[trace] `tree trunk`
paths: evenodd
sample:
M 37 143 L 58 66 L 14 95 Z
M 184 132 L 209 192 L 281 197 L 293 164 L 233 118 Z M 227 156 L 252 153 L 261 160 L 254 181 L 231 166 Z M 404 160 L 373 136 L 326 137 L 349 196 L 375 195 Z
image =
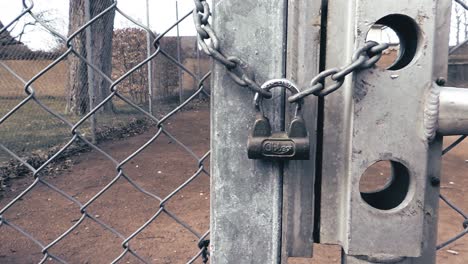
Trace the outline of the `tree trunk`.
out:
M 91 45 L 93 57 L 91 63 L 105 74 L 111 77 L 112 67 L 112 48 L 113 26 L 115 14 L 115 10 L 111 10 L 92 24 L 90 28 L 92 38 Z M 69 56 L 68 60 L 69 64 L 69 79 L 67 101 L 67 113 L 79 115 L 83 115 L 89 110 L 88 77 L 88 68 L 87 64 L 75 56 Z M 86 19 L 85 0 L 70 0 L 69 19 L 69 35 L 86 23 Z M 94 72 L 95 105 L 99 104 L 106 97 L 110 94 L 110 84 L 99 74 Z M 95 17 L 112 4 L 113 0 L 90 0 L 90 17 Z M 86 50 L 86 30 L 79 34 L 71 42 L 76 52 L 80 54 L 85 59 L 87 55 Z M 105 104 L 101 111 L 106 112 L 113 112 L 113 106 L 112 102 Z
M 66 112 L 71 114 L 80 115 L 84 115 L 87 111 L 89 107 L 87 72 L 87 65 L 76 56 L 72 55 L 68 57 L 69 69 L 67 101 Z M 69 35 L 75 32 L 79 27 L 85 23 L 85 9 L 84 0 L 70 0 L 69 13 Z M 83 57 L 86 58 L 86 50 L 85 46 L 86 40 L 85 30 L 74 38 L 71 43 L 75 51 Z
M 455 5 L 456 21 L 456 43 L 457 45 L 460 44 L 461 28 L 461 22 L 462 24 L 461 16 L 462 16 L 460 8 L 458 5 Z
M 113 28 L 115 13 L 114 8 L 108 12 L 98 20 L 91 26 L 91 30 L 93 38 L 92 42 L 93 54 L 93 64 L 105 74 L 110 77 L 112 73 L 112 52 Z M 110 93 L 110 83 L 105 80 L 100 74 L 95 74 L 94 82 L 95 92 L 95 101 L 97 104 L 103 101 Z M 97 16 L 112 4 L 114 0 L 90 0 L 91 10 L 91 17 Z M 114 111 L 112 101 L 110 101 L 102 107 L 101 111 L 108 113 Z
M 464 39 L 467 40 L 468 40 L 468 16 L 467 11 L 465 11 L 463 12 L 464 16 Z

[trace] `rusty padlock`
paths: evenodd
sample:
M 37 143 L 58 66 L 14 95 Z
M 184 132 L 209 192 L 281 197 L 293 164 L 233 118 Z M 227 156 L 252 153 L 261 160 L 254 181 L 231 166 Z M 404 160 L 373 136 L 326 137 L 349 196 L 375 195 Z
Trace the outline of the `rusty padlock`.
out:
M 270 121 L 264 114 L 261 106 L 262 98 L 257 92 L 254 99 L 256 112 L 256 119 L 251 134 L 248 139 L 248 155 L 249 159 L 268 159 L 291 160 L 309 160 L 310 147 L 309 134 L 302 115 L 302 101 L 298 101 L 295 115 L 290 124 L 288 131 L 272 132 Z M 277 87 L 282 87 L 288 89 L 293 95 L 300 92 L 296 85 L 292 82 L 286 79 L 276 79 L 267 82 L 260 87 L 268 91 Z

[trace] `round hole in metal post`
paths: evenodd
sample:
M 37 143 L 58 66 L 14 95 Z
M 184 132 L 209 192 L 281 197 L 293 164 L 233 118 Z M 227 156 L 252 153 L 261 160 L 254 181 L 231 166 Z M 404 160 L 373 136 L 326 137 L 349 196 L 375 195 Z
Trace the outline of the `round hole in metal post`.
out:
M 410 183 L 410 175 L 408 169 L 402 164 L 398 162 L 389 160 L 379 161 L 368 167 L 360 179 L 359 186 L 361 197 L 368 205 L 380 210 L 391 210 L 401 205 L 408 195 Z
M 381 59 L 377 63 L 377 67 L 394 71 L 402 69 L 407 66 L 413 61 L 417 54 L 420 40 L 420 31 L 418 26 L 414 20 L 406 15 L 396 14 L 391 14 L 380 19 L 373 25 L 372 25 L 367 34 L 366 41 L 374 41 L 380 43 L 385 43 L 389 44 L 389 48 L 384 51 Z

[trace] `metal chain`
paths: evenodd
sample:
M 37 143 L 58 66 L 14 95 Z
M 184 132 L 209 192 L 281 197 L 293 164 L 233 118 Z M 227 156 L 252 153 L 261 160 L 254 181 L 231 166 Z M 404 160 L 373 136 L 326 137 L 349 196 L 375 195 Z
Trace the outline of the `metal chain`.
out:
M 234 56 L 226 56 L 221 52 L 219 39 L 210 24 L 209 19 L 211 15 L 209 4 L 204 0 L 194 0 L 195 4 L 195 8 L 193 12 L 194 21 L 198 36 L 197 36 L 199 44 L 205 53 L 226 67 L 227 71 L 230 76 L 238 85 L 249 88 L 253 91 L 259 94 L 264 98 L 272 98 L 272 93 L 261 88 L 260 84 L 256 83 L 254 73 L 250 66 L 238 57 Z M 332 93 L 342 86 L 346 76 L 356 71 L 372 67 L 382 56 L 382 52 L 390 46 L 386 43 L 382 44 L 372 41 L 367 41 L 365 45 L 354 53 L 351 63 L 341 68 L 334 68 L 323 71 L 313 78 L 308 88 L 301 92 L 289 97 L 288 101 L 292 103 L 300 101 L 310 95 L 320 96 L 322 97 Z M 326 87 L 324 83 L 329 76 L 334 83 Z
M 204 0 L 194 0 L 196 6 L 193 13 L 194 20 L 198 35 L 198 41 L 203 51 L 226 67 L 228 73 L 236 83 L 243 87 L 247 87 L 265 98 L 271 98 L 272 94 L 268 91 L 261 89 L 261 86 L 255 82 L 254 74 L 249 65 L 236 56 L 226 56 L 221 52 L 219 39 L 212 28 L 208 21 L 211 15 L 208 3 Z M 288 101 L 292 103 L 302 101 L 306 96 L 313 95 L 323 97 L 332 93 L 340 88 L 344 83 L 346 76 L 357 71 L 367 69 L 373 66 L 382 56 L 383 51 L 387 49 L 389 45 L 384 43 L 382 44 L 372 41 L 367 41 L 364 46 L 356 50 L 349 64 L 341 68 L 332 68 L 321 72 L 312 79 L 308 88 L 296 94 L 289 97 Z M 440 198 L 465 219 L 463 225 L 464 231 L 447 241 L 437 246 L 437 251 L 459 239 L 468 233 L 468 216 L 457 207 L 441 195 Z M 443 154 L 445 154 L 464 140 L 466 135 L 444 150 Z M 203 260 L 206 261 L 205 254 L 209 253 L 207 246 L 199 245 L 203 252 Z M 468 10 L 468 5 L 462 0 L 453 0 L 467 10 Z M 325 82 L 328 77 L 333 83 L 325 87 Z
M 243 87 L 247 87 L 256 93 L 260 93 L 264 98 L 272 98 L 272 93 L 261 89 L 260 85 L 256 83 L 254 75 L 248 64 L 246 63 L 238 57 L 234 56 L 227 56 L 222 53 L 220 49 L 219 39 L 211 26 L 209 22 L 209 18 L 211 15 L 209 4 L 204 0 L 194 0 L 195 4 L 195 8 L 193 12 L 194 23 L 198 34 L 198 42 L 204 52 L 220 63 L 225 66 L 232 79 L 239 85 Z
M 372 67 L 382 56 L 382 52 L 390 46 L 386 43 L 382 44 L 372 41 L 367 41 L 363 47 L 358 49 L 353 55 L 351 63 L 341 68 L 333 68 L 323 71 L 313 78 L 308 88 L 301 92 L 289 97 L 288 101 L 292 103 L 302 100 L 309 95 L 313 95 L 323 97 L 332 93 L 340 88 L 343 84 L 346 76 L 354 72 Z M 325 81 L 329 76 L 333 84 L 326 86 L 324 85 Z

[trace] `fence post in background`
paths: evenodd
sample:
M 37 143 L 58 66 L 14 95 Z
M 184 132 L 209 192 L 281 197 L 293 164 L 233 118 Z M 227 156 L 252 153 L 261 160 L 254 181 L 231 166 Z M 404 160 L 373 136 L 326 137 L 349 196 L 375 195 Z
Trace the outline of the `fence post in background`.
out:
M 90 111 L 95 107 L 95 102 L 96 96 L 95 98 L 94 75 L 94 71 L 90 65 L 87 65 L 87 80 L 88 84 L 89 106 Z M 93 61 L 93 51 L 91 25 L 86 28 L 86 44 L 85 42 L 86 48 L 86 53 L 87 57 L 86 58 L 89 62 Z M 97 142 L 96 133 L 96 114 L 93 114 L 90 119 L 91 127 L 91 139 L 94 144 Z M 90 0 L 85 0 L 85 21 L 87 22 L 91 20 L 91 9 Z
M 198 43 L 198 41 L 196 41 L 195 46 L 197 57 L 197 66 L 196 64 L 197 69 L 196 73 L 198 81 L 199 80 L 202 78 L 201 73 L 200 52 L 200 49 Z M 194 84 L 194 90 L 195 92 L 198 88 L 198 86 L 195 82 Z M 199 95 L 199 99 L 202 100 L 203 98 L 203 93 L 200 93 Z
M 212 79 L 212 89 L 211 143 L 212 147 L 211 168 L 211 263 L 217 264 L 226 263 L 281 263 L 281 245 L 282 189 L 283 183 L 281 167 L 277 162 L 257 161 L 247 159 L 247 139 L 254 122 L 253 92 L 234 83 L 222 65 L 215 63 Z M 235 55 L 246 61 L 254 71 L 257 82 L 261 83 L 272 78 L 280 78 L 285 76 L 286 8 L 287 0 L 261 0 L 255 1 L 213 0 L 213 26 L 220 40 L 221 49 L 224 54 Z M 265 113 L 269 118 L 274 129 L 279 130 L 284 122 L 282 111 L 284 103 L 280 89 L 274 89 L 274 100 L 265 100 L 264 105 Z
M 148 89 L 149 103 L 148 107 L 149 113 L 153 114 L 153 87 L 152 83 L 153 83 L 152 65 L 152 61 L 151 61 L 147 64 L 148 74 Z M 152 52 L 152 38 L 150 32 L 147 32 L 147 57 L 151 56 Z M 151 28 L 150 25 L 150 19 L 149 4 L 149 0 L 146 0 L 146 24 L 147 28 Z
M 182 104 L 184 99 L 183 96 L 183 91 L 182 74 L 182 70 L 179 66 L 178 69 L 178 74 L 179 94 L 179 103 Z M 177 60 L 179 63 L 183 63 L 181 60 L 181 46 L 180 35 L 179 24 L 178 22 L 176 27 L 177 31 Z M 179 19 L 179 14 L 178 1 L 176 1 L 176 21 L 180 20 Z
M 329 0 L 328 15 L 326 57 L 327 68 L 341 66 L 348 62 L 356 49 L 364 45 L 368 31 L 374 23 L 392 28 L 400 38 L 401 54 L 390 68 L 384 69 L 375 67 L 361 71 L 348 78 L 341 90 L 325 98 L 325 112 L 324 127 L 320 242 L 330 244 L 340 244 L 343 248 L 343 263 L 352 264 L 378 263 L 423 264 L 435 263 L 440 168 L 442 137 L 434 133 L 436 118 L 432 101 L 434 82 L 446 74 L 451 0 L 431 1 L 420 0 L 412 1 L 401 0 L 381 1 L 377 7 L 374 0 Z M 387 161 L 392 164 L 391 178 L 384 188 L 372 193 L 359 190 L 365 171 L 377 161 Z

